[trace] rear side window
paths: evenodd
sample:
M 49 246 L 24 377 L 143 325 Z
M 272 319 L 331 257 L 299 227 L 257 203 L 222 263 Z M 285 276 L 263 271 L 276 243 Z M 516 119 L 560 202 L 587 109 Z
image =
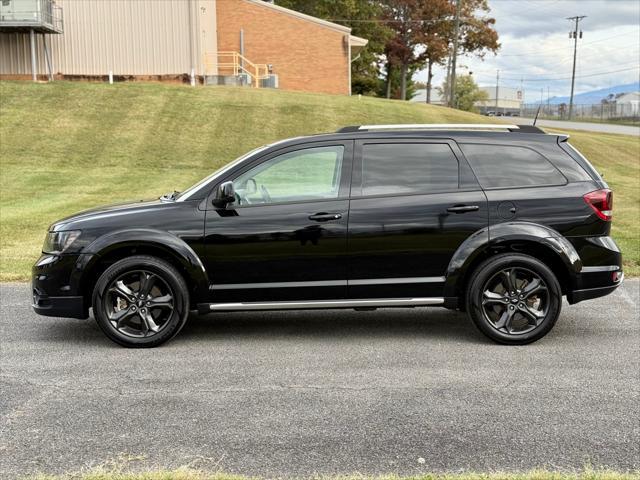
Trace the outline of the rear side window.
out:
M 582 166 L 591 176 L 594 179 L 601 182 L 605 182 L 600 174 L 587 159 L 585 156 L 580 153 L 577 149 L 567 142 L 565 144 L 568 148 L 570 155 L 572 152 L 574 156 L 582 162 Z
M 458 188 L 458 161 L 448 144 L 396 143 L 398 144 L 365 144 L 363 148 L 362 163 L 362 194 L 366 196 L 373 195 L 396 194 L 431 193 L 437 191 L 444 191 Z
M 524 147 L 500 145 L 460 144 L 460 146 L 471 165 L 478 180 L 483 188 L 500 188 L 557 185 L 561 185 L 568 182 L 562 174 L 550 161 L 534 150 Z

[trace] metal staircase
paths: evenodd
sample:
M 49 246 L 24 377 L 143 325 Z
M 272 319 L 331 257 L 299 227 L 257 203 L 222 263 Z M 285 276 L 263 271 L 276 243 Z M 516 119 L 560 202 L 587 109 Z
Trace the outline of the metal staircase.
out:
M 252 62 L 238 52 L 219 52 L 215 54 L 204 54 L 204 72 L 218 72 L 214 74 L 205 73 L 205 84 L 247 86 L 251 86 L 256 88 L 267 87 L 277 88 L 277 81 L 268 81 L 274 79 L 275 76 L 270 73 L 268 64 L 257 64 Z

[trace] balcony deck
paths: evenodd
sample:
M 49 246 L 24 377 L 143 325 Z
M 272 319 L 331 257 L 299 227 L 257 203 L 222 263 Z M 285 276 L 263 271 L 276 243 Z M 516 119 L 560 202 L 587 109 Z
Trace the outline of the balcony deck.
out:
M 33 30 L 39 33 L 50 33 L 57 34 L 63 32 L 63 21 L 62 8 L 58 6 L 51 0 L 36 0 L 17 2 L 14 0 L 15 3 L 8 6 L 0 3 L 0 32 L 26 32 Z

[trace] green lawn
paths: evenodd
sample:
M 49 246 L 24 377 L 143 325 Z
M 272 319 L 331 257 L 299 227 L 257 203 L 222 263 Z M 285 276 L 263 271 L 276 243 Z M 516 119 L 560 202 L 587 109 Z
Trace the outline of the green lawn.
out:
M 95 205 L 154 197 L 175 189 L 180 191 L 230 160 L 259 145 L 292 136 L 332 131 L 343 125 L 363 123 L 468 123 L 492 121 L 486 117 L 440 107 L 369 98 L 320 95 L 264 90 L 134 83 L 112 85 L 78 82 L 57 82 L 50 84 L 35 84 L 28 82 L 0 82 L 0 281 L 20 281 L 28 279 L 30 266 L 38 256 L 47 226 L 58 218 Z M 640 275 L 638 244 L 638 138 L 617 135 L 576 133 L 574 143 L 603 171 L 616 192 L 615 235 L 624 249 L 627 274 Z
M 476 473 L 450 474 L 422 474 L 409 477 L 401 477 L 393 475 L 379 476 L 351 475 L 332 477 L 310 477 L 316 480 L 636 480 L 640 479 L 638 472 L 630 473 L 621 473 L 603 470 L 588 470 L 577 473 L 561 473 L 538 470 L 524 473 L 488 473 L 484 474 Z M 250 477 L 245 477 L 220 473 L 214 473 L 210 474 L 192 470 L 183 470 L 160 472 L 138 473 L 114 473 L 99 470 L 92 473 L 56 476 L 41 476 L 25 477 L 37 480 L 251 480 Z

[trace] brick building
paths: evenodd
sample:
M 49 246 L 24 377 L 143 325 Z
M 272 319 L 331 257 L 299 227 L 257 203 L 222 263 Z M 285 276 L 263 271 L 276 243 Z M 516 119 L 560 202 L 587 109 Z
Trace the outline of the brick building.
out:
M 0 78 L 106 78 L 110 75 L 131 79 L 173 79 L 188 81 L 190 77 L 205 84 L 241 85 L 338 94 L 350 94 L 351 61 L 366 44 L 368 40 L 351 35 L 349 28 L 296 12 L 262 0 L 89 0 L 4 0 L 0 5 Z

